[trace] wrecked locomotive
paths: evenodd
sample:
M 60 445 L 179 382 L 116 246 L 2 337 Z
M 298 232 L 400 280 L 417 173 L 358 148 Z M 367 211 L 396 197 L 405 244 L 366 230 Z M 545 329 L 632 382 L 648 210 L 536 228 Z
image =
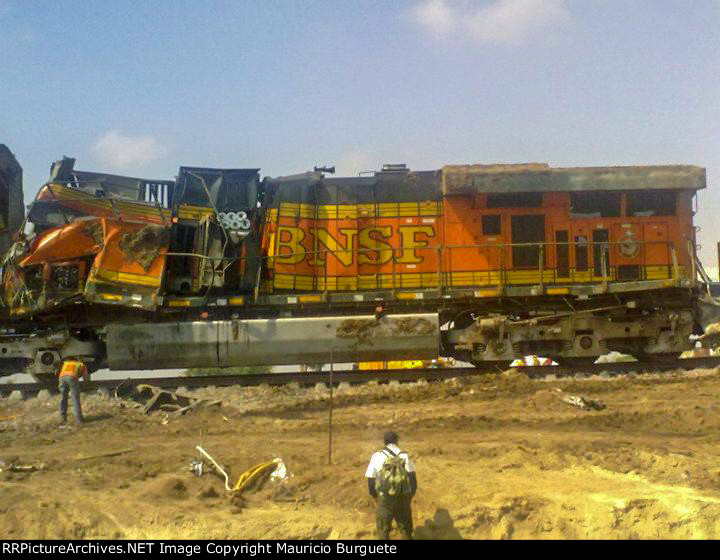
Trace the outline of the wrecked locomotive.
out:
M 294 176 L 260 179 L 259 170 L 181 167 L 175 180 L 158 181 L 74 170 L 74 159 L 65 158 L 52 166 L 50 178 L 23 217 L 20 167 L 5 146 L 0 146 L 0 203 L 2 211 L 2 332 L 0 336 L 0 367 L 4 374 L 26 371 L 38 378 L 50 376 L 64 356 L 82 356 L 91 368 L 140 369 L 347 362 L 450 357 L 476 364 L 503 363 L 533 352 L 564 362 L 591 360 L 614 349 L 645 359 L 675 356 L 689 347 L 689 338 L 719 317 L 717 302 L 704 292 L 703 272 L 696 254 L 693 201 L 696 191 L 705 187 L 705 169 L 692 166 L 552 168 L 545 164 L 446 166 L 437 171 L 412 172 L 403 165 L 384 166 L 381 171 L 353 178 L 328 177 L 326 169 Z

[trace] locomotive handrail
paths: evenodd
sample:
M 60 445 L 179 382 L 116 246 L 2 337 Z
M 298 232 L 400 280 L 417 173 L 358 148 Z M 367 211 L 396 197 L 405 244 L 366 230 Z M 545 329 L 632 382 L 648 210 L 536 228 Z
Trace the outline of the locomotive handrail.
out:
M 712 296 L 710 286 L 712 284 L 712 280 L 705 270 L 697 254 L 697 247 L 692 240 L 687 240 L 687 248 L 691 259 L 693 272 L 692 277 L 694 283 L 697 283 L 697 275 L 699 274 L 702 280 L 705 284 L 705 288 L 707 292 L 708 296 Z
M 440 247 L 444 249 L 461 248 L 496 247 L 518 247 L 523 246 L 528 247 L 544 245 L 546 246 L 561 245 L 623 245 L 623 241 L 615 242 L 610 241 L 594 242 L 591 241 L 583 242 L 567 241 L 569 242 L 538 242 L 516 243 L 492 243 L 453 245 L 439 245 L 430 247 L 404 246 L 385 248 L 376 248 L 330 249 L 310 251 L 300 251 L 279 255 L 265 255 L 261 258 L 269 258 L 286 257 L 299 255 L 348 253 L 369 252 L 379 252 L 395 250 L 414 250 L 418 251 L 429 250 L 434 250 Z M 672 245 L 672 241 L 662 240 L 656 241 L 634 241 L 639 244 L 661 244 Z
M 611 265 L 608 259 L 610 249 L 624 245 L 622 241 L 588 241 L 582 244 L 574 241 L 560 242 L 551 242 L 546 241 L 526 243 L 486 243 L 439 245 L 431 247 L 403 246 L 393 246 L 373 248 L 325 249 L 292 252 L 258 257 L 264 262 L 272 261 L 274 265 L 292 268 L 300 263 L 280 262 L 284 259 L 322 257 L 327 255 L 389 253 L 390 257 L 375 266 L 389 265 L 392 269 L 390 273 L 393 291 L 398 287 L 396 280 L 398 274 L 396 269 L 398 254 L 408 250 L 419 254 L 432 252 L 437 254 L 438 264 L 437 284 L 425 287 L 446 288 L 445 275 L 442 271 L 446 259 L 454 250 L 467 249 L 490 249 L 498 251 L 498 268 L 475 271 L 482 274 L 499 273 L 498 282 L 489 284 L 507 285 L 507 272 L 529 270 L 533 267 L 505 267 L 506 250 L 523 247 L 538 249 L 538 284 L 542 285 L 547 281 L 545 277 L 549 272 L 556 283 L 559 278 L 572 280 L 579 275 L 589 276 L 583 281 L 601 279 L 605 284 L 609 281 L 619 282 L 640 280 L 640 277 L 622 280 L 617 278 L 616 265 Z M 590 250 L 595 247 L 604 248 L 599 253 L 601 260 L 598 264 L 600 268 L 600 276 L 594 273 L 594 265 L 588 261 L 587 268 L 578 270 L 574 267 L 568 276 L 559 276 L 557 269 L 545 265 L 547 257 L 553 255 L 553 249 L 559 246 L 583 246 Z M 675 250 L 672 241 L 641 240 L 636 242 L 640 247 L 661 246 L 667 249 L 670 262 L 657 263 L 655 266 L 668 268 L 666 279 L 678 279 L 680 274 L 677 257 L 672 261 Z M 644 273 L 644 267 L 648 266 L 647 255 L 641 251 L 641 256 L 631 259 L 636 261 L 640 258 L 641 277 Z M 324 258 L 322 266 L 325 290 L 327 292 L 328 259 Z
M 290 270 L 298 266 L 304 259 L 315 260 L 312 264 L 307 262 L 302 265 L 316 271 L 322 266 L 322 274 L 312 274 L 312 288 L 321 289 L 326 299 L 330 288 L 329 278 L 337 281 L 342 275 L 331 276 L 330 266 L 342 267 L 341 262 L 333 263 L 326 257 L 350 254 L 377 254 L 379 259 L 384 252 L 383 262 L 367 263 L 367 266 L 388 266 L 392 270 L 385 272 L 377 271 L 376 276 L 389 275 L 390 288 L 393 292 L 404 287 L 401 274 L 416 274 L 397 271 L 398 256 L 408 250 L 417 255 L 434 255 L 437 260 L 435 281 L 418 280 L 420 288 L 432 288 L 442 290 L 452 285 L 453 266 L 446 267 L 446 259 L 452 258 L 453 251 L 472 249 L 488 249 L 496 253 L 497 267 L 468 272 L 484 276 L 487 282 L 471 283 L 467 285 L 503 287 L 514 283 L 509 281 L 509 273 L 534 271 L 538 278 L 514 284 L 534 284 L 544 288 L 545 284 L 565 284 L 574 282 L 603 284 L 606 288 L 609 282 L 631 282 L 645 279 L 647 266 L 666 267 L 667 272 L 657 278 L 679 282 L 681 273 L 673 242 L 665 240 L 636 240 L 638 247 L 661 246 L 668 250 L 668 262 L 648 264 L 646 251 L 639 251 L 637 257 L 633 257 L 629 266 L 638 266 L 637 277 L 618 278 L 617 264 L 609 260 L 610 250 L 623 245 L 624 241 L 588 241 L 581 243 L 576 241 L 508 243 L 482 243 L 441 245 L 421 247 L 413 246 L 386 246 L 374 248 L 345 248 L 296 251 L 279 254 L 237 257 L 213 256 L 192 253 L 172 252 L 165 255 L 197 258 L 206 261 L 228 261 L 226 269 L 236 261 L 272 264 L 273 269 L 286 267 Z M 578 268 L 576 257 L 571 260 L 568 252 L 567 274 L 559 275 L 556 248 L 561 247 L 584 247 L 589 255 L 594 254 L 592 262 L 589 257 L 584 267 Z M 538 248 L 538 266 L 505 266 L 507 251 L 517 248 Z M 554 266 L 547 267 L 547 258 L 552 258 Z M 299 258 L 297 262 L 283 262 L 284 259 Z M 378 278 L 378 284 L 370 289 L 378 289 L 383 281 Z M 593 247 L 602 249 L 595 255 Z M 599 254 L 600 261 L 594 261 Z
M 490 247 L 503 248 L 559 246 L 607 246 L 622 245 L 623 242 L 588 242 L 547 242 L 525 243 L 492 243 L 461 245 L 440 245 L 432 247 L 403 246 L 384 248 L 364 248 L 305 251 L 301 251 L 272 255 L 266 255 L 255 257 L 214 257 L 197 253 L 181 252 L 168 252 L 162 253 L 168 256 L 184 256 L 210 260 L 245 260 L 254 258 L 266 260 L 299 256 L 356 253 L 361 253 L 407 251 L 433 251 L 449 249 L 465 249 Z M 636 241 L 638 245 L 664 244 L 671 248 L 673 244 L 669 241 Z

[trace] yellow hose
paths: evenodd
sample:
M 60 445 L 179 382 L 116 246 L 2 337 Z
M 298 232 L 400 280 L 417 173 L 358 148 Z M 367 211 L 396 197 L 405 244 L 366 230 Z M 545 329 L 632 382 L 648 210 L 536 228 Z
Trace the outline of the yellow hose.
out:
M 241 492 L 260 476 L 262 474 L 266 473 L 271 470 L 275 470 L 279 462 L 279 459 L 272 459 L 274 460 L 261 463 L 252 467 L 244 472 L 239 478 L 233 490 L 235 492 Z
M 229 476 L 215 460 L 200 446 L 195 447 L 216 469 L 225 479 L 225 487 L 228 492 L 240 492 L 243 490 L 260 475 L 270 470 L 274 470 L 282 460 L 278 458 L 265 462 L 261 463 L 252 467 L 243 473 L 239 478 L 235 486 L 231 489 L 229 485 Z

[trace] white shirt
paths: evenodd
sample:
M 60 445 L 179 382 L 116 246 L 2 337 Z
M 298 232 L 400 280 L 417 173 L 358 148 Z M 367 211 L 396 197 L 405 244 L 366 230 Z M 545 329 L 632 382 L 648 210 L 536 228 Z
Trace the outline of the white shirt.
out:
M 377 478 L 377 477 L 385 462 L 391 455 L 384 449 L 373 454 L 365 474 L 366 478 Z M 399 457 L 405 461 L 405 468 L 408 473 L 415 471 L 413 463 L 411 462 L 407 453 L 403 451 L 397 446 L 393 444 L 389 444 L 385 446 Z

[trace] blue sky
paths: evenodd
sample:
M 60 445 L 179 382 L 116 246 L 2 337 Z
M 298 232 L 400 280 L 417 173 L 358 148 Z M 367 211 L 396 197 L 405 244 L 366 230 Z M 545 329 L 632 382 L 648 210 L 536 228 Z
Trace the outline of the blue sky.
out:
M 231 1 L 62 1 L 0 0 L 0 141 L 12 149 L 24 167 L 28 200 L 47 177 L 50 162 L 64 155 L 77 157 L 79 168 L 162 178 L 172 178 L 179 165 L 261 167 L 264 174 L 279 175 L 305 171 L 314 165 L 335 164 L 344 175 L 403 161 L 415 169 L 432 169 L 444 164 L 541 161 L 556 165 L 603 165 L 689 163 L 707 167 L 710 188 L 701 194 L 699 219 L 706 263 L 716 265 L 714 223 L 720 207 L 720 137 L 720 1 L 583 0 Z

